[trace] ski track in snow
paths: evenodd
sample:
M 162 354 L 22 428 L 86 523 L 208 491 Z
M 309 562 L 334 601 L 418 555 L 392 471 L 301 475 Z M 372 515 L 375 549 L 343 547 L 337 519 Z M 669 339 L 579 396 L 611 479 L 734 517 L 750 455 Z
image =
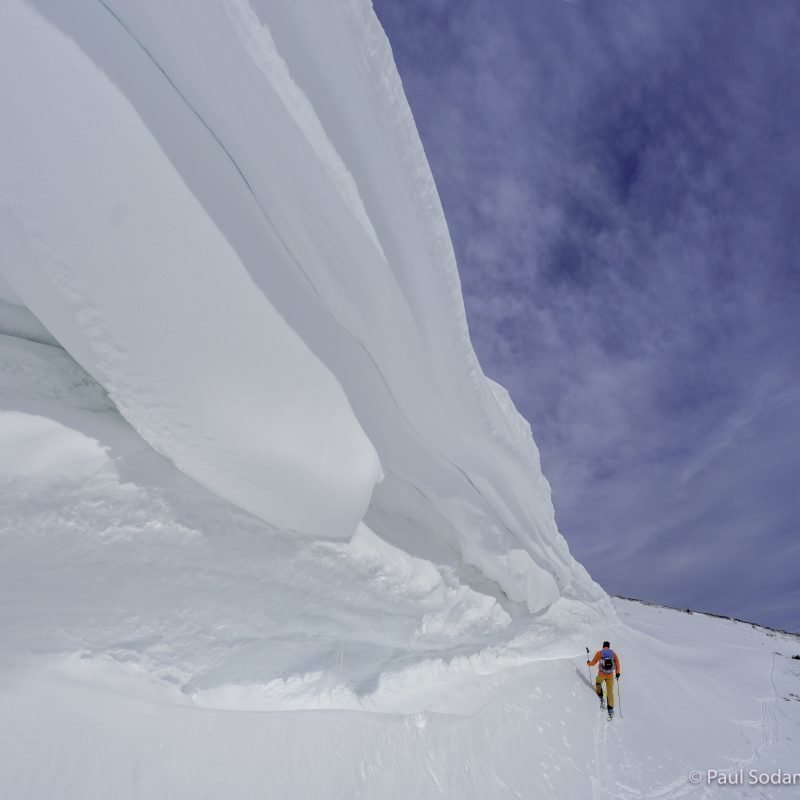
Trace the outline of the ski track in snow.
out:
M 611 795 L 613 782 L 613 767 L 608 763 L 607 756 L 608 752 L 607 743 L 608 726 L 603 717 L 604 712 L 599 711 L 594 724 L 593 739 L 593 749 L 594 753 L 592 783 L 592 795 L 595 800 L 605 800 Z

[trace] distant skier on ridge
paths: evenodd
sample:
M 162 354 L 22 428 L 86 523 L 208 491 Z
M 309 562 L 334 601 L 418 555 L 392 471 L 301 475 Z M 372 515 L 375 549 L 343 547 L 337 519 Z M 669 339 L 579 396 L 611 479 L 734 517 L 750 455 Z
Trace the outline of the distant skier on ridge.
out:
M 602 649 L 597 651 L 591 661 L 587 661 L 587 665 L 591 667 L 599 662 L 598 673 L 595 682 L 595 689 L 601 704 L 602 709 L 604 705 L 603 682 L 606 687 L 605 695 L 607 700 L 608 718 L 613 720 L 614 710 L 614 675 L 619 680 L 621 673 L 620 663 L 617 655 L 610 647 L 610 641 L 604 641 Z

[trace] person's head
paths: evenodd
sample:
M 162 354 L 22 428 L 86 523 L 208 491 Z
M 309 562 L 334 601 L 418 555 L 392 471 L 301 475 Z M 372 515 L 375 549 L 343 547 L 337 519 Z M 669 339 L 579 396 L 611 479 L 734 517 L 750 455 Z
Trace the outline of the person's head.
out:
M 609 648 L 610 646 L 610 642 L 608 641 L 604 641 L 603 644 L 603 648 Z

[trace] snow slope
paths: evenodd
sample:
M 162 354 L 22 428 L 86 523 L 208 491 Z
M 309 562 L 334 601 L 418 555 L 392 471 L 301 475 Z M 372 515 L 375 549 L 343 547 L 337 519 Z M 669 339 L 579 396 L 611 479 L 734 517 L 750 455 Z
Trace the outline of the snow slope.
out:
M 603 593 L 572 558 L 555 525 L 550 496 L 528 428 L 508 399 L 484 378 L 469 342 L 452 249 L 433 181 L 384 36 L 367 0 L 331 3 L 222 0 L 199 7 L 188 0 L 169 2 L 10 0 L 0 10 L 0 107 L 6 109 L 0 152 L 0 271 L 16 296 L 107 392 L 124 417 L 149 444 L 197 482 L 270 524 L 319 538 L 348 540 L 363 518 L 385 540 L 423 555 L 433 546 L 500 585 L 507 596 L 537 612 L 564 596 L 602 606 Z
M 0 694 L 2 760 L 0 764 L 0 793 L 8 798 L 284 798 L 519 798 L 531 796 L 609 798 L 774 798 L 794 796 L 793 787 L 693 786 L 687 778 L 692 770 L 770 774 L 798 769 L 796 741 L 800 731 L 800 664 L 789 657 L 800 650 L 800 640 L 748 626 L 621 601 L 616 604 L 626 624 L 610 632 L 625 661 L 620 718 L 608 724 L 589 689 L 582 655 L 535 661 L 491 677 L 474 670 L 460 692 L 453 687 L 446 710 L 399 714 L 354 710 L 320 687 L 318 696 L 329 702 L 328 710 L 298 712 L 264 708 L 230 711 L 230 706 L 201 703 L 166 675 L 159 679 L 124 660 L 97 659 L 89 648 L 3 676 Z M 156 644 L 146 637 L 118 643 L 119 652 L 130 654 Z M 680 680 L 666 659 L 680 659 Z M 294 687 L 283 687 L 285 701 Z
M 418 797 L 498 798 L 535 796 L 608 798 L 781 797 L 769 787 L 731 795 L 730 787 L 692 787 L 686 779 L 690 769 L 795 769 L 800 713 L 800 639 L 737 623 L 618 600 L 614 620 L 600 628 L 587 604 L 564 598 L 535 618 L 475 575 L 470 587 L 447 561 L 416 558 L 378 538 L 363 524 L 349 543 L 320 541 L 275 528 L 202 488 L 153 451 L 119 415 L 103 390 L 59 347 L 0 335 L 0 545 L 0 751 L 0 797 L 18 800 L 149 798 Z M 589 687 L 583 651 L 608 635 L 623 657 L 622 718 L 607 724 Z

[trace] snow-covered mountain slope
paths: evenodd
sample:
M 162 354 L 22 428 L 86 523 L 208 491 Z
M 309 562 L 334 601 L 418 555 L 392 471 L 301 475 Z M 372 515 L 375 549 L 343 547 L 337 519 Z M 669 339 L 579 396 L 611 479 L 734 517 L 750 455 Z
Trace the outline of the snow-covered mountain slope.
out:
M 475 669 L 459 688 L 450 685 L 447 709 L 407 715 L 348 709 L 334 692 L 316 688 L 335 710 L 293 712 L 270 709 L 254 691 L 247 711 L 181 692 L 178 677 L 156 679 L 136 664 L 95 658 L 87 642 L 75 655 L 41 661 L 37 668 L 4 675 L 0 686 L 1 740 L 0 795 L 10 798 L 43 799 L 211 798 L 460 798 L 581 797 L 624 800 L 733 797 L 769 800 L 796 795 L 796 786 L 749 785 L 750 781 L 798 771 L 796 743 L 800 734 L 800 660 L 800 639 L 746 625 L 616 600 L 623 623 L 609 633 L 624 662 L 617 718 L 609 724 L 590 689 L 583 657 L 542 659 L 490 677 Z M 173 584 L 175 607 L 160 612 L 190 631 L 195 611 L 185 603 L 201 595 L 177 575 Z M 118 643 L 118 654 L 158 648 L 158 632 Z M 87 574 L 86 601 L 93 609 L 110 584 Z M 708 769 L 747 783 L 742 788 L 708 781 Z M 138 609 L 167 598 L 169 582 L 158 584 L 156 595 Z M 31 621 L 40 609 L 5 605 Z M 286 701 L 300 694 L 300 687 L 288 684 L 281 688 Z M 116 587 L 107 597 L 116 602 L 126 590 Z M 346 672 L 351 658 L 346 652 L 339 666 Z M 702 780 L 695 786 L 689 776 L 697 770 Z
M 572 558 L 556 527 L 549 493 L 527 425 L 504 394 L 484 378 L 469 342 L 454 258 L 438 197 L 386 41 L 367 0 L 332 3 L 222 0 L 199 7 L 189 0 L 170 2 L 9 0 L 0 7 L 0 106 L 5 110 L 0 153 L 0 272 L 21 302 L 99 383 L 139 435 L 186 474 L 218 495 L 274 526 L 328 540 L 348 540 L 363 519 L 386 541 L 426 558 L 433 551 L 461 566 L 470 565 L 534 612 L 564 596 L 603 609 L 603 593 Z
M 0 716 L 0 797 L 16 799 L 173 798 L 496 798 L 537 796 L 610 798 L 779 797 L 770 786 L 731 795 L 729 787 L 694 787 L 686 781 L 690 770 L 793 770 L 800 715 L 800 639 L 733 622 L 616 600 L 617 616 L 601 627 L 585 603 L 564 598 L 537 617 L 498 593 L 476 573 L 471 586 L 444 560 L 417 558 L 384 542 L 363 525 L 349 543 L 321 541 L 279 530 L 208 492 L 152 450 L 118 414 L 104 391 L 60 348 L 0 335 L 0 481 L 3 513 L 0 517 Z M 609 636 L 623 658 L 621 719 L 606 723 L 589 688 L 583 651 Z

